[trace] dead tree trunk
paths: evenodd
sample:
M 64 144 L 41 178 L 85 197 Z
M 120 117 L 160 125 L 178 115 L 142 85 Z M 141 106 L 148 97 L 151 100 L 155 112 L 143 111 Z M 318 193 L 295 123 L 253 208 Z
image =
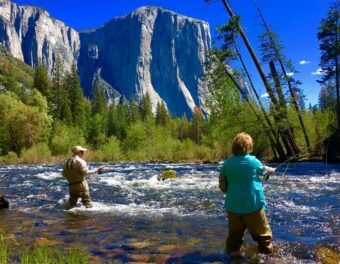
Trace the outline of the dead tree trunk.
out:
M 263 82 L 267 92 L 273 104 L 276 109 L 279 109 L 279 104 L 275 96 L 271 86 L 269 82 L 266 77 L 265 73 L 256 55 L 254 50 L 251 45 L 242 27 L 241 28 L 240 24 L 238 30 L 243 41 L 244 42 L 253 61 Z M 222 2 L 227 11 L 230 16 L 231 17 L 235 17 L 235 15 L 229 4 L 226 0 L 222 0 Z M 290 145 L 294 146 L 294 142 L 290 142 L 290 138 L 286 138 L 285 134 L 280 133 L 283 142 L 289 140 L 287 141 L 291 144 Z M 277 116 L 276 112 L 273 116 Z M 289 151 L 289 149 L 286 150 Z
M 271 139 L 275 142 L 271 143 L 274 144 L 274 147 L 278 155 L 278 157 L 281 157 L 281 159 L 285 159 L 285 155 L 283 147 L 279 139 L 280 138 L 279 134 L 275 131 L 274 127 L 263 105 L 259 95 L 255 88 L 254 84 L 247 68 L 245 64 L 242 56 L 237 46 L 235 40 L 234 43 L 235 50 L 247 77 L 248 80 L 254 94 L 258 102 L 263 115 L 267 124 L 269 128 L 269 130 L 272 135 Z
M 275 85 L 276 90 L 279 98 L 280 108 L 275 112 L 279 114 L 276 116 L 278 123 L 284 123 L 283 124 L 282 128 L 279 124 L 279 127 L 281 127 L 281 131 L 280 132 L 284 135 L 284 141 L 283 141 L 288 151 L 289 148 L 290 154 L 295 155 L 299 153 L 300 152 L 298 147 L 297 146 L 291 126 L 289 125 L 288 118 L 287 108 L 283 93 L 282 87 L 280 83 L 280 79 L 276 69 L 273 61 L 271 61 L 270 64 L 270 68 L 271 72 Z
M 228 77 L 231 79 L 235 86 L 239 91 L 242 96 L 248 103 L 250 107 L 257 119 L 262 125 L 264 129 L 266 134 L 267 134 L 270 141 L 273 153 L 275 157 L 281 159 L 285 159 L 285 155 L 282 149 L 281 145 L 276 143 L 277 141 L 275 137 L 270 132 L 270 127 L 269 130 L 261 116 L 259 115 L 247 96 L 245 95 L 243 90 L 239 83 L 232 72 L 225 66 L 224 65 L 224 69 Z
M 289 75 L 288 77 L 287 72 L 281 57 L 279 53 L 279 51 L 272 37 L 268 24 L 267 24 L 261 11 L 255 0 L 254 1 L 256 7 L 264 25 L 270 39 L 273 48 L 275 52 L 275 55 L 280 65 L 282 71 L 287 82 L 288 86 L 291 96 L 293 105 L 297 114 L 299 121 L 301 127 L 303 132 L 307 148 L 310 149 L 310 143 L 302 117 L 299 105 L 298 106 L 296 95 L 292 87 L 291 81 Z

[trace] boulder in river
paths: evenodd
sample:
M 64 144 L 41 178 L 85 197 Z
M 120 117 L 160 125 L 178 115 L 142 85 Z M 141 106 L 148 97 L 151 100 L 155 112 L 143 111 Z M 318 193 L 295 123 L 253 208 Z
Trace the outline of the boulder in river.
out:
M 161 171 L 160 176 L 159 174 L 157 178 L 160 182 L 161 180 L 163 181 L 169 179 L 173 179 L 177 177 L 176 171 L 168 169 L 164 169 L 166 170 Z

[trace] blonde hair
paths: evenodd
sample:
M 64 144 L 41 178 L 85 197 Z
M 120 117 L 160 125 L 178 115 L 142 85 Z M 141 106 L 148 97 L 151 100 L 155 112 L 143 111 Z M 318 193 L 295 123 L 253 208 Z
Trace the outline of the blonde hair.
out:
M 233 141 L 232 148 L 232 153 L 235 155 L 240 155 L 250 153 L 253 151 L 253 140 L 250 135 L 244 132 L 240 132 L 242 133 L 237 134 L 234 139 Z

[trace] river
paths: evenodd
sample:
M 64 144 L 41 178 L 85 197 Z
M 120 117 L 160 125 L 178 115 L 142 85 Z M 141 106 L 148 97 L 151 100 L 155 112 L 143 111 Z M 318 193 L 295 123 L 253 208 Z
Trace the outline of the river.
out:
M 117 163 L 109 165 L 103 174 L 89 176 L 89 183 L 95 208 L 89 209 L 78 207 L 68 211 L 63 208 L 68 192 L 67 182 L 61 177 L 61 166 L 45 165 L 30 165 L 0 166 L 0 192 L 18 195 L 23 199 L 9 198 L 11 205 L 10 210 L 0 210 L 0 228 L 19 245 L 28 245 L 35 241 L 44 241 L 48 244 L 67 248 L 75 243 L 86 248 L 97 262 L 108 261 L 115 263 L 137 262 L 158 263 L 234 263 L 232 259 L 224 253 L 224 247 L 227 223 L 223 206 L 224 196 L 218 189 L 218 164 L 130 163 Z M 256 245 L 247 232 L 242 250 L 245 262 L 260 263 L 318 263 L 317 251 L 324 246 L 339 250 L 340 210 L 340 164 L 332 165 L 321 163 L 295 163 L 279 167 L 277 174 L 264 183 L 267 205 L 267 213 L 273 233 L 275 253 L 269 257 L 256 253 Z M 176 170 L 178 178 L 159 182 L 156 175 L 166 167 Z

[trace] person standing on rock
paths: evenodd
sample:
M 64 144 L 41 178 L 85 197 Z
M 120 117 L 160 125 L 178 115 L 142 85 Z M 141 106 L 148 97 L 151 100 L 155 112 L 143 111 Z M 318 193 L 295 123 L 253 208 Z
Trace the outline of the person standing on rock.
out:
M 244 237 L 245 230 L 248 229 L 252 237 L 258 244 L 258 248 L 261 253 L 269 254 L 273 251 L 272 241 L 272 233 L 265 212 L 265 198 L 261 181 L 260 176 L 264 175 L 264 179 L 268 179 L 270 175 L 274 174 L 276 169 L 271 167 L 263 166 L 261 162 L 254 156 L 250 155 L 253 149 L 253 141 L 250 135 L 243 132 L 236 135 L 233 141 L 232 148 L 232 156 L 225 160 L 220 172 L 219 183 L 220 189 L 226 194 L 224 207 L 227 211 L 228 217 L 228 235 L 226 241 L 226 251 L 232 256 L 239 256 Z
M 87 165 L 86 161 L 83 159 L 84 153 L 88 150 L 80 146 L 76 146 L 71 149 L 73 155 L 64 162 L 62 175 L 66 178 L 69 184 L 69 196 L 70 194 L 69 203 L 69 208 L 75 207 L 77 203 L 79 198 L 81 198 L 84 205 L 88 208 L 92 208 L 93 206 L 89 193 L 89 187 L 85 177 L 96 173 L 100 173 L 106 166 L 100 166 L 94 169 L 90 170 Z

